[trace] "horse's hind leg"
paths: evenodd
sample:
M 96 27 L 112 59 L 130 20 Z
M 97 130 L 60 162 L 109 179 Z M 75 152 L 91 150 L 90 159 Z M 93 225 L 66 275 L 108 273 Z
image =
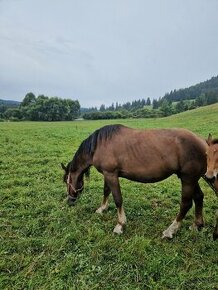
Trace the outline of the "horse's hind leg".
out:
M 109 195 L 111 191 L 110 187 L 107 184 L 105 180 L 104 183 L 104 195 L 103 200 L 101 205 L 96 211 L 96 213 L 100 213 L 100 214 L 108 208 L 108 201 Z
M 182 197 L 180 205 L 180 209 L 179 213 L 176 218 L 173 222 L 163 233 L 162 239 L 163 238 L 173 238 L 173 236 L 178 230 L 181 226 L 182 219 L 183 219 L 188 211 L 192 206 L 192 200 L 194 192 L 194 187 L 193 182 L 186 181 L 182 180 Z
M 117 175 L 110 173 L 104 173 L 105 180 L 108 186 L 111 190 L 113 195 L 114 201 L 116 205 L 117 209 L 118 218 L 118 222 L 114 229 L 114 233 L 120 234 L 123 233 L 123 228 L 126 222 L 126 218 L 124 210 L 122 205 L 123 203 L 120 187 L 119 182 Z
M 200 188 L 199 184 L 197 183 L 196 183 L 193 196 L 193 199 L 195 203 L 195 218 L 194 223 L 192 227 L 192 228 L 197 229 L 199 229 L 204 226 L 203 213 L 203 201 L 204 195 Z

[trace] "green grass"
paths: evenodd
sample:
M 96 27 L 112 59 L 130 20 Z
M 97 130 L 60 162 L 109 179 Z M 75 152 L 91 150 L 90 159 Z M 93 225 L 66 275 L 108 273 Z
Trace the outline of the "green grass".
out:
M 202 232 L 193 232 L 188 229 L 193 219 L 193 210 L 189 211 L 181 229 L 172 241 L 161 241 L 162 232 L 171 223 L 179 209 L 180 195 L 180 184 L 178 179 L 173 176 L 163 182 L 152 184 L 141 184 L 121 179 L 121 184 L 127 218 L 127 226 L 122 236 L 117 236 L 112 233 L 117 218 L 115 206 L 111 197 L 109 210 L 101 216 L 94 213 L 102 201 L 103 178 L 95 169 L 91 169 L 91 176 L 79 201 L 75 207 L 69 207 L 66 203 L 65 186 L 62 182 L 62 170 L 59 163 L 71 160 L 81 141 L 96 129 L 108 123 L 120 123 L 136 128 L 166 127 L 185 127 L 206 138 L 209 132 L 218 138 L 218 104 L 161 119 L 149 119 L 105 121 L 83 121 L 52 123 L 36 123 L 32 122 L 12 123 L 4 122 L 0 123 L 0 257 L 0 289 L 123 289 L 218 289 L 218 243 L 212 240 L 215 210 L 217 206 L 217 197 L 203 181 L 199 182 L 205 194 L 205 205 L 204 209 L 206 225 Z

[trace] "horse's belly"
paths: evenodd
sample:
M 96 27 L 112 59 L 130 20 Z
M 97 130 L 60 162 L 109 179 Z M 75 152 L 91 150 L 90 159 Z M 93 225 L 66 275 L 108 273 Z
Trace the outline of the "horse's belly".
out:
M 159 167 L 158 170 L 120 170 L 119 175 L 121 177 L 131 180 L 145 183 L 156 182 L 160 181 L 165 179 L 174 173 L 175 173 L 175 170 L 171 169 L 162 169 L 162 171 Z

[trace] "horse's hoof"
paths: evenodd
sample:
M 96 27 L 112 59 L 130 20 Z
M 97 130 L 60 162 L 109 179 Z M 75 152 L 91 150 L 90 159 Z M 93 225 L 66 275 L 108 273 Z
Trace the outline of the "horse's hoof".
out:
M 162 235 L 162 239 L 172 239 L 173 238 L 173 234 L 167 230 L 165 230 Z
M 95 212 L 99 214 L 102 214 L 103 212 L 102 208 L 100 208 L 102 207 L 98 208 Z
M 194 231 L 198 231 L 198 227 L 194 222 L 189 228 L 189 230 Z
M 117 224 L 113 231 L 115 233 L 119 235 L 123 233 L 123 226 L 121 224 Z

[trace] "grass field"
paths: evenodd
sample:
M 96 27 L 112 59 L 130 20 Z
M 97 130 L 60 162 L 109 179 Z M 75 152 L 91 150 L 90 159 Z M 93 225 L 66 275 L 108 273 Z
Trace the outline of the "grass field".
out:
M 84 121 L 49 123 L 35 123 L 31 122 L 13 123 L 5 122 L 0 124 L 0 272 L 0 289 L 109 289 L 218 289 L 218 241 L 214 242 L 212 238 L 215 211 L 218 207 L 217 197 L 203 181 L 199 182 L 205 194 L 205 205 L 204 209 L 206 225 L 200 233 L 188 230 L 193 218 L 193 209 L 189 211 L 181 229 L 172 241 L 161 240 L 162 231 L 169 226 L 179 209 L 180 195 L 180 184 L 178 178 L 173 176 L 163 182 L 152 184 L 141 184 L 121 179 L 121 184 L 127 218 L 127 226 L 122 236 L 117 236 L 112 232 L 117 220 L 116 209 L 112 199 L 108 211 L 101 216 L 95 214 L 95 210 L 100 204 L 102 199 L 103 181 L 102 177 L 95 169 L 91 169 L 91 176 L 79 201 L 75 207 L 69 207 L 66 203 L 65 186 L 62 182 L 62 170 L 59 163 L 70 161 L 82 140 L 96 129 L 106 124 L 119 123 L 138 128 L 163 127 L 185 127 L 206 138 L 210 132 L 218 138 L 218 104 L 162 119 L 146 119 L 110 121 Z

